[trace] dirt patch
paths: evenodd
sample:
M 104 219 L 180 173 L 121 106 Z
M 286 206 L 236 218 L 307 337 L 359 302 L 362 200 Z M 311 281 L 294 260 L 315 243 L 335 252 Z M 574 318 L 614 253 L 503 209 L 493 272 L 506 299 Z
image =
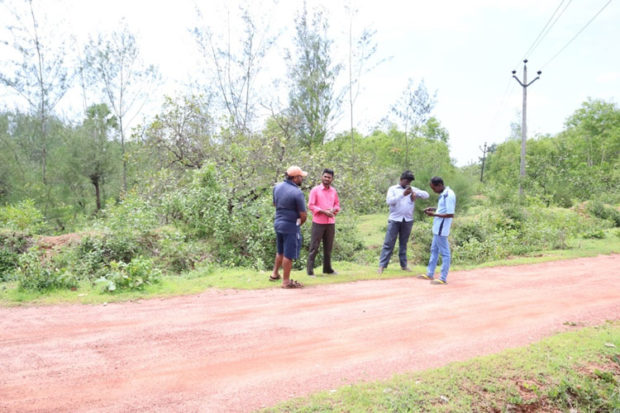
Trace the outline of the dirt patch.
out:
M 40 248 L 48 250 L 60 249 L 61 248 L 68 245 L 75 245 L 79 243 L 84 236 L 89 235 L 86 233 L 70 233 L 57 236 L 43 236 L 38 238 L 36 243 Z
M 397 373 L 421 370 L 533 343 L 554 333 L 620 318 L 620 254 L 540 264 L 490 268 L 450 273 L 448 286 L 436 286 L 414 278 L 366 281 L 293 290 L 274 288 L 254 291 L 208 290 L 199 295 L 94 306 L 74 305 L 0 309 L 0 412 L 105 412 L 109 411 L 208 412 L 248 412 L 294 397 L 362 381 L 386 379 Z
M 44 258 L 49 258 L 60 251 L 64 247 L 78 245 L 84 237 L 94 234 L 89 232 L 81 232 L 79 233 L 70 233 L 57 236 L 42 236 L 37 238 L 35 243 L 39 248 L 40 250 L 44 251 Z

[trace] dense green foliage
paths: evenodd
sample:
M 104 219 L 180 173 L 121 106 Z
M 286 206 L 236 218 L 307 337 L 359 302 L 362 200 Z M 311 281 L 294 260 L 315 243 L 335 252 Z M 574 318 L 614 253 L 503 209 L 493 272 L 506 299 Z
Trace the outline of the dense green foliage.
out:
M 620 213 L 615 206 L 618 195 L 618 109 L 604 102 L 588 101 L 567 121 L 567 130 L 555 137 L 545 137 L 529 142 L 527 196 L 523 199 L 518 198 L 518 144 L 512 140 L 497 146 L 489 158 L 485 186 L 479 185 L 475 168 L 458 169 L 451 163 L 447 143 L 420 135 L 408 138 L 392 124 L 387 131 L 376 130 L 367 136 L 342 134 L 309 150 L 292 143 L 297 139 L 282 132 L 276 119 L 269 120 L 263 132 L 249 135 L 215 131 L 202 122 L 208 118 L 208 103 L 197 97 L 178 101 L 168 100 L 161 113 L 145 130 L 144 139 L 129 146 L 131 192 L 122 195 L 117 162 L 101 155 L 114 152 L 117 142 L 100 138 L 110 131 L 103 121 L 110 118 L 104 106 L 93 107 L 82 128 L 58 126 L 64 137 L 58 140 L 58 157 L 71 160 L 54 185 L 43 197 L 40 186 L 23 184 L 19 193 L 6 186 L 0 220 L 3 230 L 0 245 L 0 277 L 18 280 L 22 289 L 72 288 L 80 279 L 102 284 L 107 291 L 142 288 L 145 283 L 157 282 L 159 271 L 179 273 L 203 266 L 270 268 L 275 252 L 271 187 L 282 179 L 285 165 L 300 164 L 311 173 L 301 188 L 306 193 L 317 183 L 323 167 L 333 167 L 343 209 L 338 220 L 334 259 L 374 265 L 378 251 L 366 251 L 357 232 L 356 216 L 361 213 L 386 213 L 385 190 L 396 182 L 402 169 L 415 170 L 415 185 L 431 193 L 431 199 L 417 202 L 411 257 L 412 262 L 423 265 L 428 259 L 431 221 L 420 210 L 437 202 L 427 185 L 432 176 L 441 175 L 457 195 L 457 217 L 451 239 L 454 263 L 483 262 L 544 250 L 570 248 L 575 238 L 604 238 L 606 229 L 620 226 Z M 80 243 L 65 247 L 50 258 L 36 251 L 33 235 L 81 230 Z M 311 225 L 303 226 L 304 248 L 295 268 L 304 268 Z M 11 142 L 22 142 L 20 129 L 6 130 Z M 74 150 L 62 152 L 63 139 L 70 139 Z M 13 163 L 3 168 L 11 173 L 21 170 Z M 114 191 L 116 199 L 104 200 L 104 195 Z M 48 169 L 48 176 L 54 176 L 53 162 Z M 23 174 L 20 179 L 27 183 L 29 174 Z M 590 142 L 581 142 L 587 132 Z
M 15 271 L 19 264 L 19 257 L 29 249 L 31 245 L 31 240 L 28 234 L 21 232 L 2 229 L 4 230 L 0 230 L 0 281 L 4 281 L 13 278 Z
M 555 137 L 547 136 L 528 140 L 527 147 L 525 192 L 528 196 L 537 198 L 549 205 L 571 206 L 575 201 L 596 200 L 613 204 L 618 203 L 620 194 L 620 111 L 616 104 L 597 100 L 587 100 L 566 122 L 566 129 Z M 513 166 L 519 163 L 520 142 L 510 141 L 498 146 L 488 158 L 486 175 L 488 184 L 497 190 L 504 191 L 513 190 L 519 179 L 519 170 Z

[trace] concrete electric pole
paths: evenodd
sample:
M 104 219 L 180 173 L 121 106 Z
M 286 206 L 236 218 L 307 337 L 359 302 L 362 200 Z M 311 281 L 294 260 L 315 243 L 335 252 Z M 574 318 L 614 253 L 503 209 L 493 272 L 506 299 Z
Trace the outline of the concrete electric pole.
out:
M 526 138 L 527 140 L 527 125 L 526 121 L 527 117 L 527 87 L 539 79 L 542 72 L 540 71 L 537 72 L 538 76 L 529 83 L 527 81 L 527 69 L 526 65 L 528 61 L 527 59 L 524 60 L 523 75 L 523 82 L 516 77 L 516 70 L 512 70 L 513 78 L 523 87 L 523 97 L 522 120 L 521 130 L 522 134 L 520 165 L 520 170 L 519 193 L 522 198 L 523 194 L 523 183 L 525 176 Z
M 482 150 L 483 154 L 481 161 L 482 161 L 481 166 L 480 182 L 483 182 L 483 176 L 485 165 L 486 158 L 487 152 L 487 143 L 485 142 L 483 147 L 479 148 Z

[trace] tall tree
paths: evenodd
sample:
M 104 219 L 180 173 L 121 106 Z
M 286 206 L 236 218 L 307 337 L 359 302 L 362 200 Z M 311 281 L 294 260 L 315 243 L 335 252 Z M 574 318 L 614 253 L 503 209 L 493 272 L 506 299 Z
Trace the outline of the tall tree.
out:
M 85 72 L 100 86 L 102 94 L 118 123 L 118 130 L 121 146 L 122 168 L 122 181 L 123 191 L 127 192 L 127 163 L 126 148 L 128 127 L 138 114 L 139 115 L 150 94 L 157 85 L 159 78 L 159 73 L 153 65 L 148 65 L 142 61 L 135 37 L 124 20 L 118 30 L 106 35 L 99 35 L 96 40 L 91 39 L 85 50 L 84 57 Z
M 72 72 L 65 63 L 66 50 L 68 46 L 66 37 L 62 37 L 58 34 L 57 25 L 53 27 L 41 19 L 37 8 L 32 0 L 25 0 L 22 4 L 14 3 L 15 8 L 10 10 L 15 20 L 14 24 L 7 27 L 12 37 L 12 42 L 0 42 L 0 47 L 4 46 L 5 50 L 0 49 L 0 53 L 4 56 L 10 56 L 4 61 L 0 71 L 0 83 L 11 89 L 26 101 L 32 113 L 38 121 L 38 125 L 36 133 L 37 141 L 37 155 L 40 161 L 41 177 L 43 185 L 48 185 L 48 161 L 50 126 L 50 118 L 55 107 L 71 86 Z
M 209 81 L 205 95 L 211 95 L 213 88 L 227 116 L 228 122 L 226 127 L 232 131 L 234 136 L 238 134 L 248 134 L 252 129 L 252 123 L 256 115 L 255 111 L 259 104 L 257 90 L 257 79 L 262 68 L 261 62 L 269 51 L 274 42 L 274 38 L 269 34 L 269 26 L 252 14 L 247 6 L 242 6 L 240 18 L 243 29 L 240 39 L 235 37 L 233 27 L 237 25 L 231 21 L 230 12 L 228 14 L 226 37 L 222 38 L 218 37 L 206 23 L 202 27 L 196 26 L 192 32 L 205 63 L 208 78 L 213 77 L 213 82 Z M 196 13 L 201 20 L 206 20 L 202 12 L 197 8 Z
M 106 180 L 113 172 L 117 164 L 114 158 L 114 142 L 110 139 L 111 132 L 118 128 L 118 122 L 105 103 L 90 106 L 87 110 L 86 118 L 78 131 L 71 159 L 77 169 L 79 174 L 86 177 L 94 187 L 96 212 L 102 209 L 103 187 Z
M 200 169 L 214 151 L 216 143 L 214 120 L 210 114 L 211 106 L 210 100 L 194 96 L 181 99 L 166 98 L 163 107 L 162 113 L 158 114 L 145 131 L 147 145 L 154 151 L 165 167 L 176 166 L 182 170 L 187 169 Z
M 347 11 L 349 19 L 348 40 L 348 86 L 350 129 L 351 153 L 351 169 L 353 169 L 356 162 L 354 150 L 355 148 L 355 138 L 354 131 L 355 127 L 354 114 L 355 103 L 360 93 L 362 75 L 376 67 L 381 61 L 370 63 L 377 50 L 377 44 L 374 37 L 377 31 L 365 27 L 357 37 L 354 33 L 354 18 L 358 11 L 357 9 L 353 9 L 350 3 L 345 7 Z
M 335 92 L 334 83 L 342 67 L 338 64 L 333 64 L 330 56 L 332 41 L 327 36 L 328 22 L 322 12 L 315 12 L 310 17 L 304 3 L 304 9 L 296 19 L 296 47 L 295 54 L 287 53 L 287 59 L 293 63 L 289 71 L 289 75 L 292 85 L 289 96 L 290 114 L 297 122 L 297 138 L 301 144 L 309 148 L 324 143 L 330 124 L 333 120 L 342 98 Z
M 620 149 L 620 110 L 615 103 L 605 101 L 598 99 L 588 99 L 567 120 L 565 124 L 568 132 L 578 137 L 575 141 L 576 145 L 584 148 L 580 151 L 585 157 L 585 161 L 588 167 L 603 164 L 607 162 L 613 163 L 618 161 Z
M 422 136 L 428 139 L 433 140 L 438 140 L 448 144 L 449 136 L 449 132 L 443 127 L 438 119 L 432 116 L 421 126 L 420 131 Z
M 421 127 L 427 122 L 432 111 L 436 103 L 436 93 L 430 95 L 423 80 L 415 87 L 414 79 L 409 79 L 408 84 L 406 88 L 397 102 L 392 108 L 392 112 L 404 123 L 405 137 L 405 163 L 404 167 L 408 167 L 409 151 L 409 135 L 412 130 L 414 134 L 418 134 Z

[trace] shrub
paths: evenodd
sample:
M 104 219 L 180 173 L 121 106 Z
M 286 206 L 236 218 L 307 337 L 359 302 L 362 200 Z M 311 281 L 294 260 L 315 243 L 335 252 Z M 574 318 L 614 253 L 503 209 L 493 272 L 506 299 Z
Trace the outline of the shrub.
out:
M 152 260 L 144 257 L 136 257 L 128 263 L 114 261 L 110 263 L 110 272 L 96 281 L 102 284 L 105 292 L 112 292 L 120 290 L 142 290 L 146 285 L 156 283 L 160 281 L 161 273 L 159 270 L 153 268 Z
M 129 194 L 119 203 L 103 211 L 101 216 L 103 219 L 99 221 L 97 227 L 107 230 L 108 232 L 132 234 L 137 232 L 144 233 L 153 229 L 159 225 L 156 208 L 148 201 L 140 198 L 134 194 Z
M 19 259 L 19 267 L 17 271 L 17 277 L 19 289 L 31 291 L 43 291 L 55 289 L 72 288 L 76 288 L 78 284 L 78 279 L 74 274 L 65 269 L 59 269 L 43 261 L 41 256 L 34 251 L 30 251 L 21 255 Z
M 599 201 L 589 202 L 587 209 L 590 214 L 595 217 L 612 222 L 615 227 L 620 227 L 620 211 L 613 207 L 614 206 L 607 205 Z
M 409 261 L 416 264 L 425 265 L 427 264 L 430 257 L 430 249 L 432 241 L 432 218 L 427 217 L 415 221 L 413 226 L 412 231 L 408 245 L 409 250 L 408 257 Z M 394 250 L 393 257 L 395 256 L 398 245 L 396 245 Z
M 25 252 L 32 245 L 31 238 L 26 233 L 13 231 L 0 231 L 0 282 L 13 278 L 13 274 L 18 266 L 19 260 L 19 254 Z
M 40 233 L 45 228 L 45 221 L 43 215 L 36 207 L 33 200 L 25 200 L 20 202 L 16 206 L 8 205 L 0 208 L 0 226 L 11 230 L 36 234 Z
M 162 211 L 166 221 L 171 221 L 180 226 L 184 231 L 197 238 L 205 238 L 213 235 L 217 226 L 221 226 L 222 220 L 226 220 L 229 212 L 227 208 L 228 200 L 218 184 L 214 165 L 209 164 L 195 172 L 191 183 L 187 186 L 165 196 L 162 201 Z
M 332 261 L 349 261 L 353 260 L 365 263 L 376 258 L 363 253 L 364 246 L 355 221 L 354 215 L 343 211 L 336 219 L 334 243 L 332 254 Z M 311 240 L 312 224 L 312 216 L 309 212 L 308 221 L 302 226 L 302 233 L 303 241 L 299 259 L 294 264 L 296 269 L 301 269 L 306 267 L 309 248 Z M 315 266 L 322 266 L 323 261 L 322 248 L 322 244 L 315 259 Z M 273 264 L 273 256 L 275 253 L 275 234 L 272 227 L 273 238 L 272 247 L 273 252 L 268 262 L 269 266 Z
M 169 271 L 178 273 L 189 270 L 194 269 L 195 265 L 207 258 L 209 256 L 205 242 L 190 239 L 179 230 L 173 227 L 163 227 L 157 234 L 158 238 L 155 247 L 152 252 L 154 255 L 154 260 L 158 267 Z
M 72 261 L 80 278 L 93 280 L 107 273 L 109 267 L 111 262 L 120 262 L 129 263 L 141 250 L 140 244 L 137 240 L 127 237 L 126 234 L 113 234 L 108 233 L 92 236 L 88 236 L 84 238 L 73 253 Z
M 183 188 L 165 198 L 162 207 L 167 218 L 189 235 L 189 239 L 200 239 L 207 244 L 213 260 L 218 264 L 224 266 L 245 266 L 260 269 L 266 269 L 272 266 L 275 253 L 275 233 L 273 227 L 274 209 L 272 203 L 271 191 L 256 191 L 252 198 L 229 199 L 225 190 L 226 186 L 219 176 L 214 166 L 208 165 L 196 172 L 192 181 L 188 188 Z M 344 215 L 338 219 L 337 234 L 334 249 L 334 259 L 350 259 L 354 251 L 363 248 L 354 223 L 346 219 Z M 310 235 L 310 222 L 302 226 L 303 244 L 300 259 L 296 261 L 296 268 L 301 268 L 305 263 Z

